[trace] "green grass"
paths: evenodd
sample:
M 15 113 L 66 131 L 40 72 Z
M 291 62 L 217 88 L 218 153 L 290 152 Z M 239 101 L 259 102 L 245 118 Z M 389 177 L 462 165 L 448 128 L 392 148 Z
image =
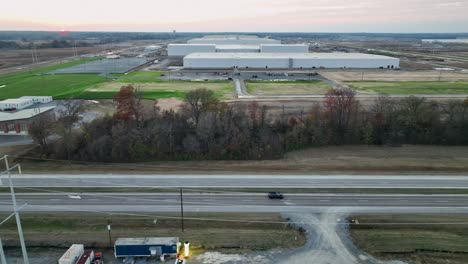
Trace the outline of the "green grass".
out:
M 159 78 L 161 76 L 161 72 L 149 71 L 145 72 L 134 72 L 127 74 L 116 74 L 110 75 L 114 77 L 119 77 L 118 80 L 119 82 L 128 83 L 147 83 L 158 82 L 162 82 L 164 81 Z
M 94 59 L 82 59 L 45 67 L 35 69 L 28 71 L 24 71 L 8 75 L 0 76 L 0 85 L 7 85 L 0 89 L 0 99 L 15 98 L 28 95 L 34 96 L 35 95 L 40 96 L 47 95 L 52 96 L 56 99 L 74 98 L 83 92 L 87 88 L 98 83 L 106 81 L 106 78 L 93 74 L 46 74 L 51 71 L 85 63 L 97 59 L 93 58 Z
M 2 76 L 0 76 L 0 85 L 7 85 L 0 89 L 0 100 L 11 98 L 15 98 L 28 95 L 33 96 L 52 96 L 56 99 L 69 99 L 73 98 L 88 99 L 112 99 L 122 86 L 132 83 L 137 87 L 142 86 L 143 98 L 148 99 L 173 98 L 183 99 L 186 93 L 192 90 L 200 88 L 206 88 L 214 91 L 217 98 L 222 99 L 230 99 L 234 97 L 234 89 L 232 83 L 225 81 L 193 82 L 187 81 L 167 81 L 160 79 L 161 72 L 135 72 L 127 74 L 110 74 L 110 76 L 118 80 L 109 82 L 107 78 L 94 74 L 47 74 L 52 71 L 77 65 L 98 59 L 93 57 L 92 59 L 82 59 L 59 64 L 16 73 Z
M 331 88 L 329 84 L 320 80 L 302 80 L 300 81 L 251 81 L 247 82 L 247 92 L 254 94 L 323 94 Z
M 459 214 L 453 215 L 433 214 L 429 215 L 423 214 L 384 214 L 374 215 L 367 214 L 351 216 L 359 221 L 359 225 L 351 225 L 351 235 L 355 243 L 360 247 L 370 253 L 385 258 L 392 258 L 396 253 L 399 258 L 403 258 L 415 263 L 467 263 L 468 257 L 468 215 Z M 414 260 L 428 259 L 431 258 L 430 262 L 419 262 Z M 462 259 L 466 262 L 450 262 L 456 260 Z
M 454 82 L 442 81 L 441 82 L 435 81 L 411 81 L 407 82 L 373 81 L 350 81 L 346 83 L 351 87 L 355 89 L 359 92 L 371 93 L 394 94 L 468 94 L 468 81 L 458 81 Z
M 232 83 L 225 81 L 201 82 L 179 81 L 161 81 L 159 82 L 147 82 L 135 83 L 134 86 L 142 92 L 145 99 L 176 98 L 183 99 L 188 92 L 195 89 L 206 88 L 215 92 L 215 96 L 219 99 L 229 99 L 234 97 L 234 88 Z M 129 83 L 121 82 L 119 78 L 118 81 L 101 83 L 87 89 L 81 93 L 78 97 L 84 99 L 111 99 L 119 91 L 121 87 Z
M 234 253 L 285 248 L 294 248 L 302 246 L 305 242 L 304 234 L 282 223 L 274 223 L 285 221 L 280 214 L 230 213 L 185 213 L 185 233 L 180 230 L 180 213 L 159 213 L 127 215 L 111 215 L 74 212 L 60 213 L 32 213 L 22 212 L 21 219 L 24 231 L 29 247 L 35 246 L 44 247 L 69 247 L 70 243 L 83 243 L 87 247 L 99 248 L 108 246 L 108 234 L 106 228 L 108 218 L 112 223 L 112 239 L 114 240 L 119 237 L 169 236 L 175 236 L 191 242 L 192 252 L 208 250 Z M 5 246 L 18 246 L 18 238 L 15 221 L 10 220 L 1 227 L 3 241 Z M 228 225 L 225 221 L 217 221 L 195 220 L 190 218 L 204 218 L 216 220 L 231 220 Z M 9 214 L 1 213 L 1 220 Z

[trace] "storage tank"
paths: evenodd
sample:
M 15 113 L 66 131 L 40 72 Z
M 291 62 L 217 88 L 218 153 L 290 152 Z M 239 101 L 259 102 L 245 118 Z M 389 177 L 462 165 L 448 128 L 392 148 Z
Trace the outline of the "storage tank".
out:
M 84 252 L 84 246 L 81 244 L 73 244 L 65 253 L 60 259 L 59 258 L 58 264 L 76 264 L 77 260 L 81 257 Z

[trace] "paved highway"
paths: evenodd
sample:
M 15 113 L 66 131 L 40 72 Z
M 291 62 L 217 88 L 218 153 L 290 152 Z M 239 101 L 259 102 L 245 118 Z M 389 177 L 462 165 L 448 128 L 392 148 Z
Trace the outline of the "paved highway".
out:
M 30 175 L 25 174 L 21 175 L 14 175 L 13 180 L 14 185 L 18 187 L 139 187 L 172 188 L 182 187 L 191 188 L 285 188 L 401 188 L 468 189 L 468 176 L 407 176 L 357 175 L 170 175 L 129 175 L 97 174 L 87 175 L 83 174 L 77 175 Z M 7 185 L 8 181 L 2 176 L 2 184 Z
M 241 193 L 205 194 L 185 193 L 184 198 L 184 210 L 192 212 L 312 212 L 321 211 L 332 207 L 341 208 L 346 211 L 409 212 L 468 212 L 468 195 L 370 195 L 314 194 L 286 194 L 284 200 L 272 200 L 267 198 L 266 194 Z M 23 210 L 28 211 L 95 211 L 122 212 L 178 212 L 180 208 L 180 199 L 178 193 L 53 193 L 19 193 L 17 197 L 18 205 L 27 204 Z M 11 198 L 8 193 L 1 193 L 0 198 L 0 211 L 11 211 Z

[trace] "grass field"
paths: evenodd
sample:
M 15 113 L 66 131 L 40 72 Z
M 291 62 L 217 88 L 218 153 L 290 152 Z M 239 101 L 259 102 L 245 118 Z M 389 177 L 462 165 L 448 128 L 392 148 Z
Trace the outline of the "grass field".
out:
M 414 263 L 426 263 L 430 264 L 449 263 L 458 263 L 456 264 L 468 263 L 468 215 L 392 215 L 383 214 L 379 215 L 361 215 L 353 216 L 353 218 L 358 220 L 360 224 L 351 226 L 351 235 L 355 243 L 364 250 L 374 255 L 388 259 L 393 259 L 395 258 L 409 260 Z
M 143 81 L 144 82 L 134 83 L 134 86 L 143 92 L 144 98 L 149 99 L 168 98 L 173 97 L 183 99 L 186 93 L 195 89 L 205 88 L 214 91 L 217 98 L 222 99 L 229 99 L 234 98 L 234 88 L 232 82 L 223 81 L 201 82 L 179 81 L 148 82 Z M 111 82 L 100 83 L 92 87 L 85 90 L 80 96 L 82 98 L 92 98 L 97 99 L 112 98 L 115 93 L 118 92 L 121 87 L 128 84 L 118 79 L 117 81 Z
M 434 81 L 411 81 L 399 82 L 377 81 L 355 81 L 351 82 L 346 82 L 349 86 L 355 89 L 359 92 L 368 93 L 397 94 L 468 94 L 468 81 L 447 82 L 445 81 L 438 82 Z
M 108 246 L 108 233 L 106 227 L 108 219 L 112 221 L 112 234 L 113 240 L 119 237 L 144 237 L 159 236 L 180 237 L 181 241 L 190 241 L 192 249 L 215 250 L 230 252 L 241 252 L 272 249 L 277 248 L 293 248 L 301 246 L 305 241 L 304 235 L 298 231 L 280 222 L 286 221 L 278 214 L 265 214 L 215 213 L 186 213 L 184 222 L 185 232 L 181 232 L 179 214 L 169 213 L 160 214 L 156 213 L 148 214 L 110 215 L 78 213 L 22 213 L 21 217 L 23 228 L 28 246 L 59 247 L 67 247 L 72 243 L 84 243 L 86 248 L 90 246 L 97 247 Z M 6 222 L 2 227 L 2 239 L 5 246 L 18 245 L 15 220 Z M 201 218 L 214 220 L 194 220 L 190 218 Z M 2 214 L 2 219 L 8 215 Z M 228 220 L 228 222 L 215 220 Z
M 115 78 L 115 81 L 110 81 L 106 78 L 95 74 L 46 74 L 52 71 L 77 65 L 91 61 L 96 59 L 82 59 L 56 65 L 0 76 L 0 86 L 6 85 L 0 89 L 0 100 L 11 98 L 15 98 L 28 95 L 32 96 L 36 95 L 41 96 L 47 95 L 52 96 L 56 99 L 70 99 L 74 98 L 87 99 L 112 99 L 122 86 L 132 83 L 142 91 L 145 99 L 177 98 L 182 99 L 186 93 L 194 89 L 203 88 L 214 90 L 218 99 L 230 99 L 234 98 L 234 88 L 232 83 L 225 81 L 195 82 L 185 81 L 166 81 L 160 79 L 161 72 L 137 72 L 126 74 L 113 74 L 109 77 Z
M 247 82 L 247 91 L 252 94 L 264 95 L 269 94 L 323 94 L 332 87 L 329 84 L 319 80 L 312 80 L 310 81 L 251 81 Z
M 118 77 L 118 81 L 120 82 L 127 83 L 146 83 L 161 82 L 165 82 L 159 78 L 161 76 L 161 72 L 155 71 L 147 71 L 145 72 L 134 72 L 127 74 L 111 74 L 111 76 L 116 77 Z
M 91 61 L 96 59 L 82 59 L 56 65 L 44 67 L 36 69 L 0 76 L 0 86 L 3 85 L 6 87 L 0 88 L 0 99 L 15 98 L 27 95 L 48 95 L 52 96 L 56 99 L 69 98 L 73 98 L 77 96 L 87 88 L 98 83 L 106 81 L 106 78 L 93 74 L 70 74 L 50 75 L 45 73 L 58 69 L 69 67 Z

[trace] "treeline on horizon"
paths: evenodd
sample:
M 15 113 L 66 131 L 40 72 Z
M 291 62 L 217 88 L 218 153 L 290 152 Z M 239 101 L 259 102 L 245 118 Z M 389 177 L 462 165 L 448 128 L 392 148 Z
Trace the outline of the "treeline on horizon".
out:
M 40 147 L 33 154 L 43 158 L 104 162 L 127 162 L 157 160 L 257 160 L 281 158 L 286 152 L 310 147 L 347 144 L 376 145 L 422 144 L 431 145 L 468 145 L 468 100 L 454 100 L 443 103 L 416 97 L 397 99 L 382 96 L 370 106 L 364 106 L 356 99 L 354 90 L 348 89 L 332 89 L 327 92 L 325 100 L 315 105 L 308 113 L 297 116 L 284 113 L 271 114 L 267 106 L 254 101 L 247 105 L 236 103 L 230 104 L 217 100 L 212 91 L 200 89 L 188 93 L 180 110 L 161 111 L 156 100 L 151 107 L 143 107 L 140 93 L 130 85 L 122 88 L 114 97 L 115 113 L 111 116 L 106 116 L 78 126 L 81 121 L 83 106 L 81 101 L 66 101 L 56 121 L 46 120 L 38 120 L 32 124 L 29 133 Z M 57 135 L 58 140 L 49 141 L 50 135 Z
M 231 35 L 235 34 L 250 35 L 256 35 L 261 37 L 305 38 L 336 38 L 348 36 L 376 37 L 401 38 L 428 39 L 443 39 L 468 38 L 468 32 L 452 33 L 373 33 L 359 32 L 353 33 L 313 32 L 229 32 L 140 32 L 101 32 L 97 31 L 93 32 L 72 31 L 68 32 L 52 31 L 0 31 L 0 40 L 9 41 L 17 41 L 21 40 L 26 41 L 49 40 L 74 40 L 95 39 L 110 40 L 116 42 L 130 40 L 153 40 L 160 39 L 164 40 L 176 38 L 192 38 L 201 37 L 207 35 Z

